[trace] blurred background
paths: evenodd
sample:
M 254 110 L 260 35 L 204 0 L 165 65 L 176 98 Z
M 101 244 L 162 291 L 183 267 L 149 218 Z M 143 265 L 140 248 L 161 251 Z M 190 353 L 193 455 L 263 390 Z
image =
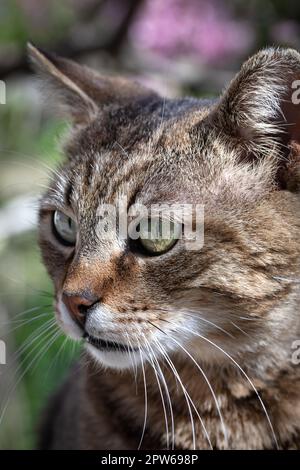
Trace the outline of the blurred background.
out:
M 26 449 L 35 447 L 38 418 L 49 395 L 63 378 L 71 362 L 80 353 L 80 349 L 60 335 L 52 324 L 51 297 L 52 288 L 40 259 L 36 238 L 36 210 L 38 198 L 47 183 L 49 172 L 60 159 L 59 141 L 67 129 L 67 124 L 52 116 L 38 92 L 38 87 L 29 69 L 25 53 L 25 45 L 28 40 L 39 46 L 87 64 L 108 74 L 115 72 L 134 77 L 167 96 L 187 95 L 208 96 L 218 94 L 238 69 L 242 61 L 259 48 L 269 45 L 300 47 L 300 2 L 281 0 L 233 0 L 225 2 L 218 0 L 0 0 L 0 9 L 0 107 L 0 339 L 6 343 L 6 365 L 0 363 L 0 449 Z M 5 105 L 3 93 L 4 87 L 6 91 Z

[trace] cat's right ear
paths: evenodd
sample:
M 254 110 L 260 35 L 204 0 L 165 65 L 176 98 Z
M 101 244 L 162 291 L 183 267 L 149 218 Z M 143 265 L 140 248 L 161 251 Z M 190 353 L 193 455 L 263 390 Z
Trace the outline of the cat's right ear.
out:
M 43 81 L 45 90 L 50 99 L 59 109 L 72 118 L 75 125 L 86 125 L 94 119 L 104 105 L 125 103 L 143 96 L 155 95 L 154 93 L 141 85 L 132 81 L 123 78 L 115 77 L 104 77 L 88 67 L 79 64 L 71 60 L 60 57 L 41 50 L 28 43 L 28 54 L 31 62 Z

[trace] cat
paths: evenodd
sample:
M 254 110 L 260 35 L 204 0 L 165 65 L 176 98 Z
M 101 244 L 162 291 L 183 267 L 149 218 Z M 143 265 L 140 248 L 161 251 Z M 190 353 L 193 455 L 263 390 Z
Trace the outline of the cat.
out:
M 300 78 L 300 54 L 293 49 L 267 48 L 249 58 L 218 99 L 206 100 L 193 98 L 167 99 L 138 83 L 119 77 L 105 77 L 87 67 L 30 46 L 29 53 L 50 101 L 66 113 L 73 126 L 65 148 L 66 159 L 55 173 L 47 191 L 41 199 L 39 215 L 39 241 L 44 262 L 55 286 L 55 312 L 58 323 L 66 334 L 85 345 L 84 358 L 74 366 L 64 384 L 49 402 L 41 427 L 39 447 L 44 449 L 300 449 L 300 367 L 292 361 L 293 345 L 300 335 L 299 296 L 300 264 L 300 157 L 300 114 L 297 102 L 297 82 Z M 132 206 L 138 204 L 148 207 L 157 203 L 204 206 L 203 247 L 189 249 L 183 237 L 174 237 L 175 227 L 183 225 L 175 217 L 168 223 L 173 226 L 169 238 L 161 237 L 161 225 L 155 226 L 156 239 L 141 233 L 133 241 L 106 226 L 107 237 L 99 235 L 99 205 L 116 205 L 120 197 L 127 197 L 128 218 Z

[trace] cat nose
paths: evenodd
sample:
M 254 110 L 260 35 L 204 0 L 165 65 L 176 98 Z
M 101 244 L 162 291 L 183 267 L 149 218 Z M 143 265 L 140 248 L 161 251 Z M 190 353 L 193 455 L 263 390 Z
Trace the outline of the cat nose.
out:
M 79 294 L 75 294 L 67 292 L 63 292 L 62 299 L 64 303 L 67 307 L 73 319 L 80 327 L 84 327 L 86 319 L 87 312 L 89 308 L 93 305 L 98 302 L 99 299 L 92 295 L 88 293 Z

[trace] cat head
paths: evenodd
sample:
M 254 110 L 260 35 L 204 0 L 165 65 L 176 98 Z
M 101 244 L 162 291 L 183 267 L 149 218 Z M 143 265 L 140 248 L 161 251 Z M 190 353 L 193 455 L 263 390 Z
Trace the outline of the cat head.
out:
M 293 317 L 294 279 L 299 270 L 299 158 L 300 118 L 296 83 L 300 78 L 300 55 L 294 50 L 266 49 L 249 59 L 218 100 L 165 99 L 141 85 L 120 77 L 105 77 L 72 61 L 44 53 L 30 45 L 30 55 L 44 82 L 44 89 L 53 103 L 66 112 L 74 127 L 65 150 L 66 158 L 54 175 L 40 206 L 40 244 L 44 260 L 55 287 L 55 307 L 57 320 L 66 333 L 76 339 L 83 339 L 89 352 L 103 364 L 117 368 L 130 367 L 132 361 L 139 361 L 150 355 L 163 356 L 172 352 L 184 356 L 187 350 L 206 361 L 226 360 L 222 348 L 233 355 L 256 351 L 263 344 L 288 335 Z M 188 207 L 190 226 L 201 239 L 198 244 L 188 240 L 184 219 L 177 213 Z M 152 206 L 163 204 L 172 211 L 151 212 Z M 120 212 L 127 228 L 121 232 Z M 136 217 L 139 207 L 143 207 L 142 217 Z M 161 233 L 166 225 L 169 230 L 166 236 Z M 116 224 L 111 223 L 111 217 L 118 219 Z M 284 319 L 284 331 L 280 327 Z

